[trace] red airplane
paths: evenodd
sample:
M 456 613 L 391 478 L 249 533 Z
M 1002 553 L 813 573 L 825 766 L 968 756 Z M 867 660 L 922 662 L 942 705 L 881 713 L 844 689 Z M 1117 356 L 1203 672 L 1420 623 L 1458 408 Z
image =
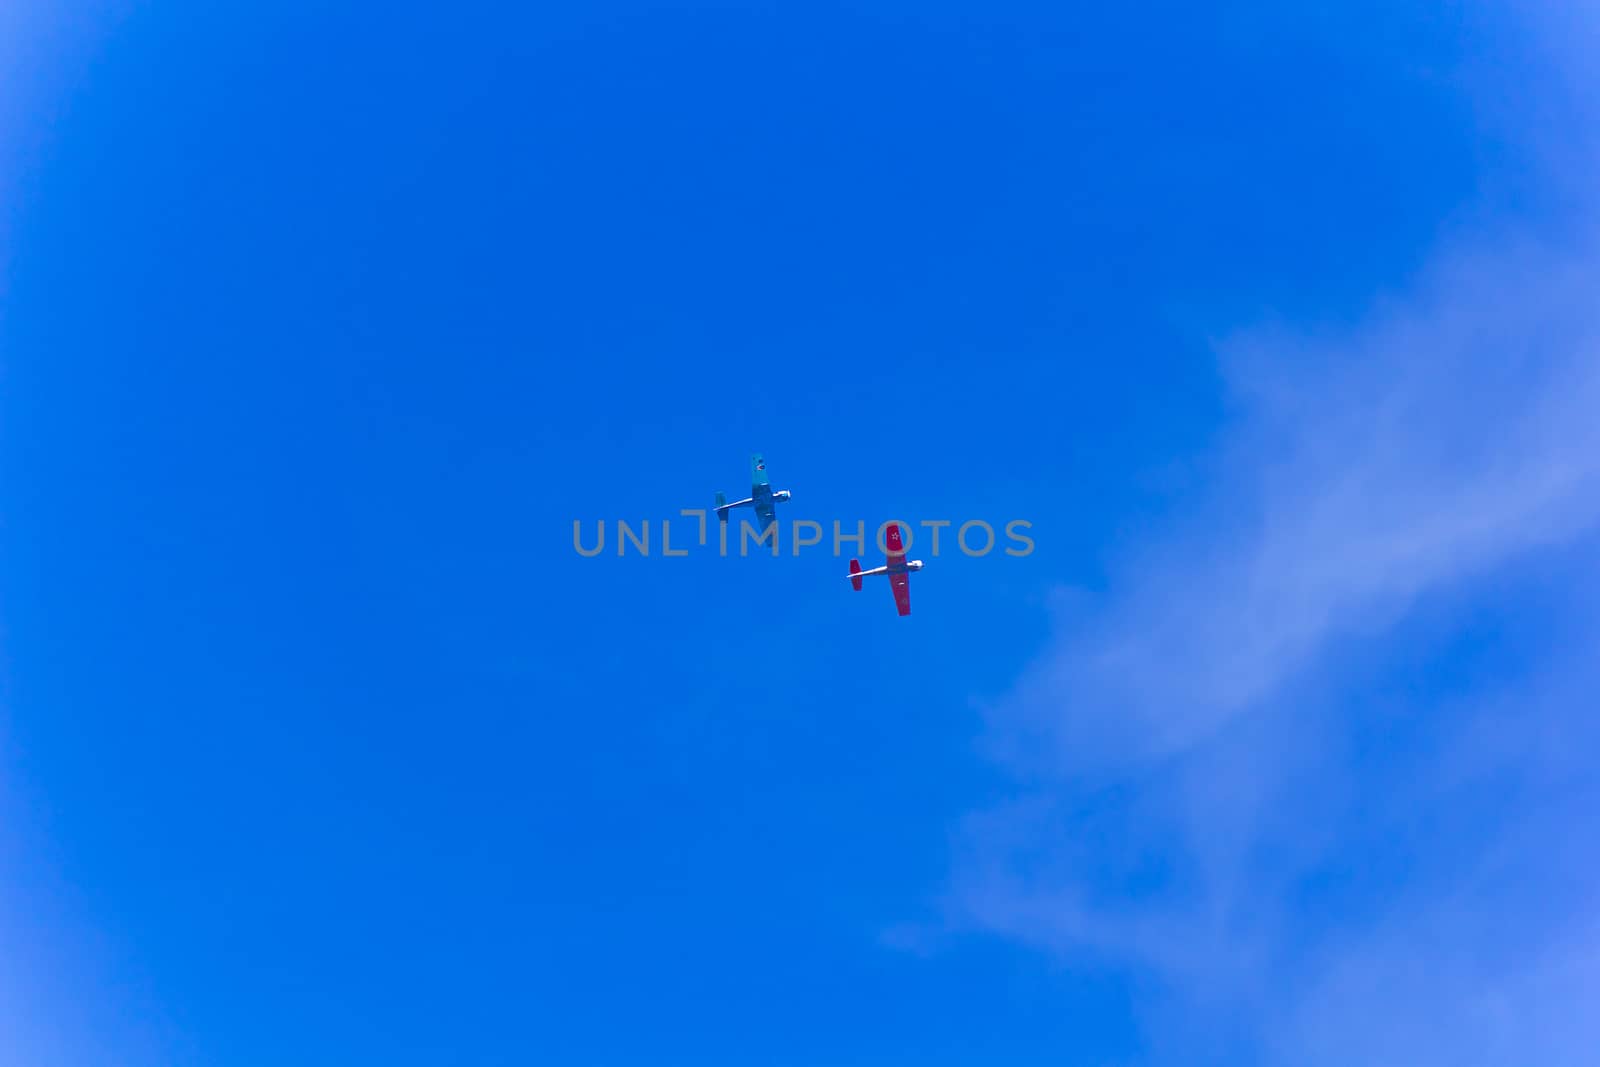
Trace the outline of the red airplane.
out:
M 863 571 L 858 559 L 851 559 L 849 576 L 854 590 L 861 591 L 863 577 L 882 574 L 888 575 L 899 616 L 910 615 L 909 573 L 923 568 L 923 560 L 906 560 L 899 524 L 891 524 L 885 532 L 887 565 Z

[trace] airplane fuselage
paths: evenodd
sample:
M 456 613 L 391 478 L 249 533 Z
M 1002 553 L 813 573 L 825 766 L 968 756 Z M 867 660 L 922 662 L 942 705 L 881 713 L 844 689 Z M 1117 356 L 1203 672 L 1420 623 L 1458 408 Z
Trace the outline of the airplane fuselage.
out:
M 864 577 L 878 575 L 902 574 L 921 570 L 924 565 L 920 559 L 903 562 L 855 572 L 850 577 Z

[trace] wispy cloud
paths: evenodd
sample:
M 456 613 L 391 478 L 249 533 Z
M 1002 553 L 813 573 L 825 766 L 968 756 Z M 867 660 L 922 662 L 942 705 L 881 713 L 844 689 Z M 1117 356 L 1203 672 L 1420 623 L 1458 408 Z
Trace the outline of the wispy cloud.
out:
M 1279 327 L 1242 333 L 1219 346 L 1243 417 L 1211 474 L 1222 489 L 1189 527 L 1145 545 L 1127 561 L 1117 598 L 1089 617 L 1033 672 L 1000 716 L 1006 732 L 1026 728 L 1049 736 L 1048 765 L 1060 769 L 1182 750 L 1272 694 L 1334 636 L 1381 627 L 1427 590 L 1480 573 L 1530 548 L 1561 541 L 1592 526 L 1600 511 L 1600 272 L 1592 260 L 1519 252 L 1449 256 L 1411 295 L 1392 301 L 1348 332 L 1306 336 Z
M 999 933 L 1077 959 L 1122 967 L 1150 983 L 1152 1058 L 1250 1063 L 1587 1064 L 1600 1039 L 1587 1007 L 1600 975 L 1600 846 L 1579 831 L 1600 802 L 1600 777 L 1581 756 L 1600 742 L 1600 618 L 1585 598 L 1600 582 L 1600 244 L 1569 234 L 1558 245 L 1496 236 L 1456 241 L 1406 290 L 1379 298 L 1359 322 L 1310 327 L 1271 323 L 1217 343 L 1233 406 L 1233 428 L 1205 464 L 1214 491 L 1189 518 L 1152 533 L 1124 555 L 1110 596 L 1066 621 L 1061 639 L 989 713 L 990 748 L 1018 776 L 1015 800 L 967 819 L 947 902 L 953 925 Z M 1439 607 L 1505 612 L 1529 571 L 1559 578 L 1571 595 L 1538 598 L 1549 634 L 1516 662 L 1457 686 L 1405 682 L 1430 664 L 1475 660 L 1439 651 L 1461 635 Z

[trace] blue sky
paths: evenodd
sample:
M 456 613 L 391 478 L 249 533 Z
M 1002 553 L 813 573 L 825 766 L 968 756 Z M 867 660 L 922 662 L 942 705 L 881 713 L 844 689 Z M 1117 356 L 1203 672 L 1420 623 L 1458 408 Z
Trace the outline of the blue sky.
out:
M 1320 12 L 1249 3 L 1088 12 L 1043 5 L 617 5 L 562 12 L 507 6 L 78 4 L 70 14 L 24 0 L 0 17 L 0 1059 L 33 1065 L 128 1064 L 1581 1064 L 1600 1040 L 1586 1009 L 1600 956 L 1595 751 L 1600 374 L 1592 11 L 1358 3 Z M 913 583 L 914 616 L 897 619 L 885 588 L 853 595 L 830 553 L 750 559 L 578 557 L 571 523 L 664 518 L 741 488 L 758 449 L 798 519 L 1029 520 L 1037 550 L 1024 559 L 943 552 Z

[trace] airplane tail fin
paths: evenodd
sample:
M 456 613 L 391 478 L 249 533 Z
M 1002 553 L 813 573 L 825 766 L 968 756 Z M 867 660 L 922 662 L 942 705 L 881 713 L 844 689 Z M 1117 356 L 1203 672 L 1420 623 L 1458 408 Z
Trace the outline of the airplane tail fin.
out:
M 715 495 L 715 508 L 718 518 L 725 523 L 728 519 L 728 511 L 725 493 L 718 491 Z
M 851 559 L 849 564 L 850 574 L 850 579 L 854 590 L 859 591 L 863 588 L 862 583 L 862 579 L 859 575 L 861 571 L 861 567 L 858 559 Z

